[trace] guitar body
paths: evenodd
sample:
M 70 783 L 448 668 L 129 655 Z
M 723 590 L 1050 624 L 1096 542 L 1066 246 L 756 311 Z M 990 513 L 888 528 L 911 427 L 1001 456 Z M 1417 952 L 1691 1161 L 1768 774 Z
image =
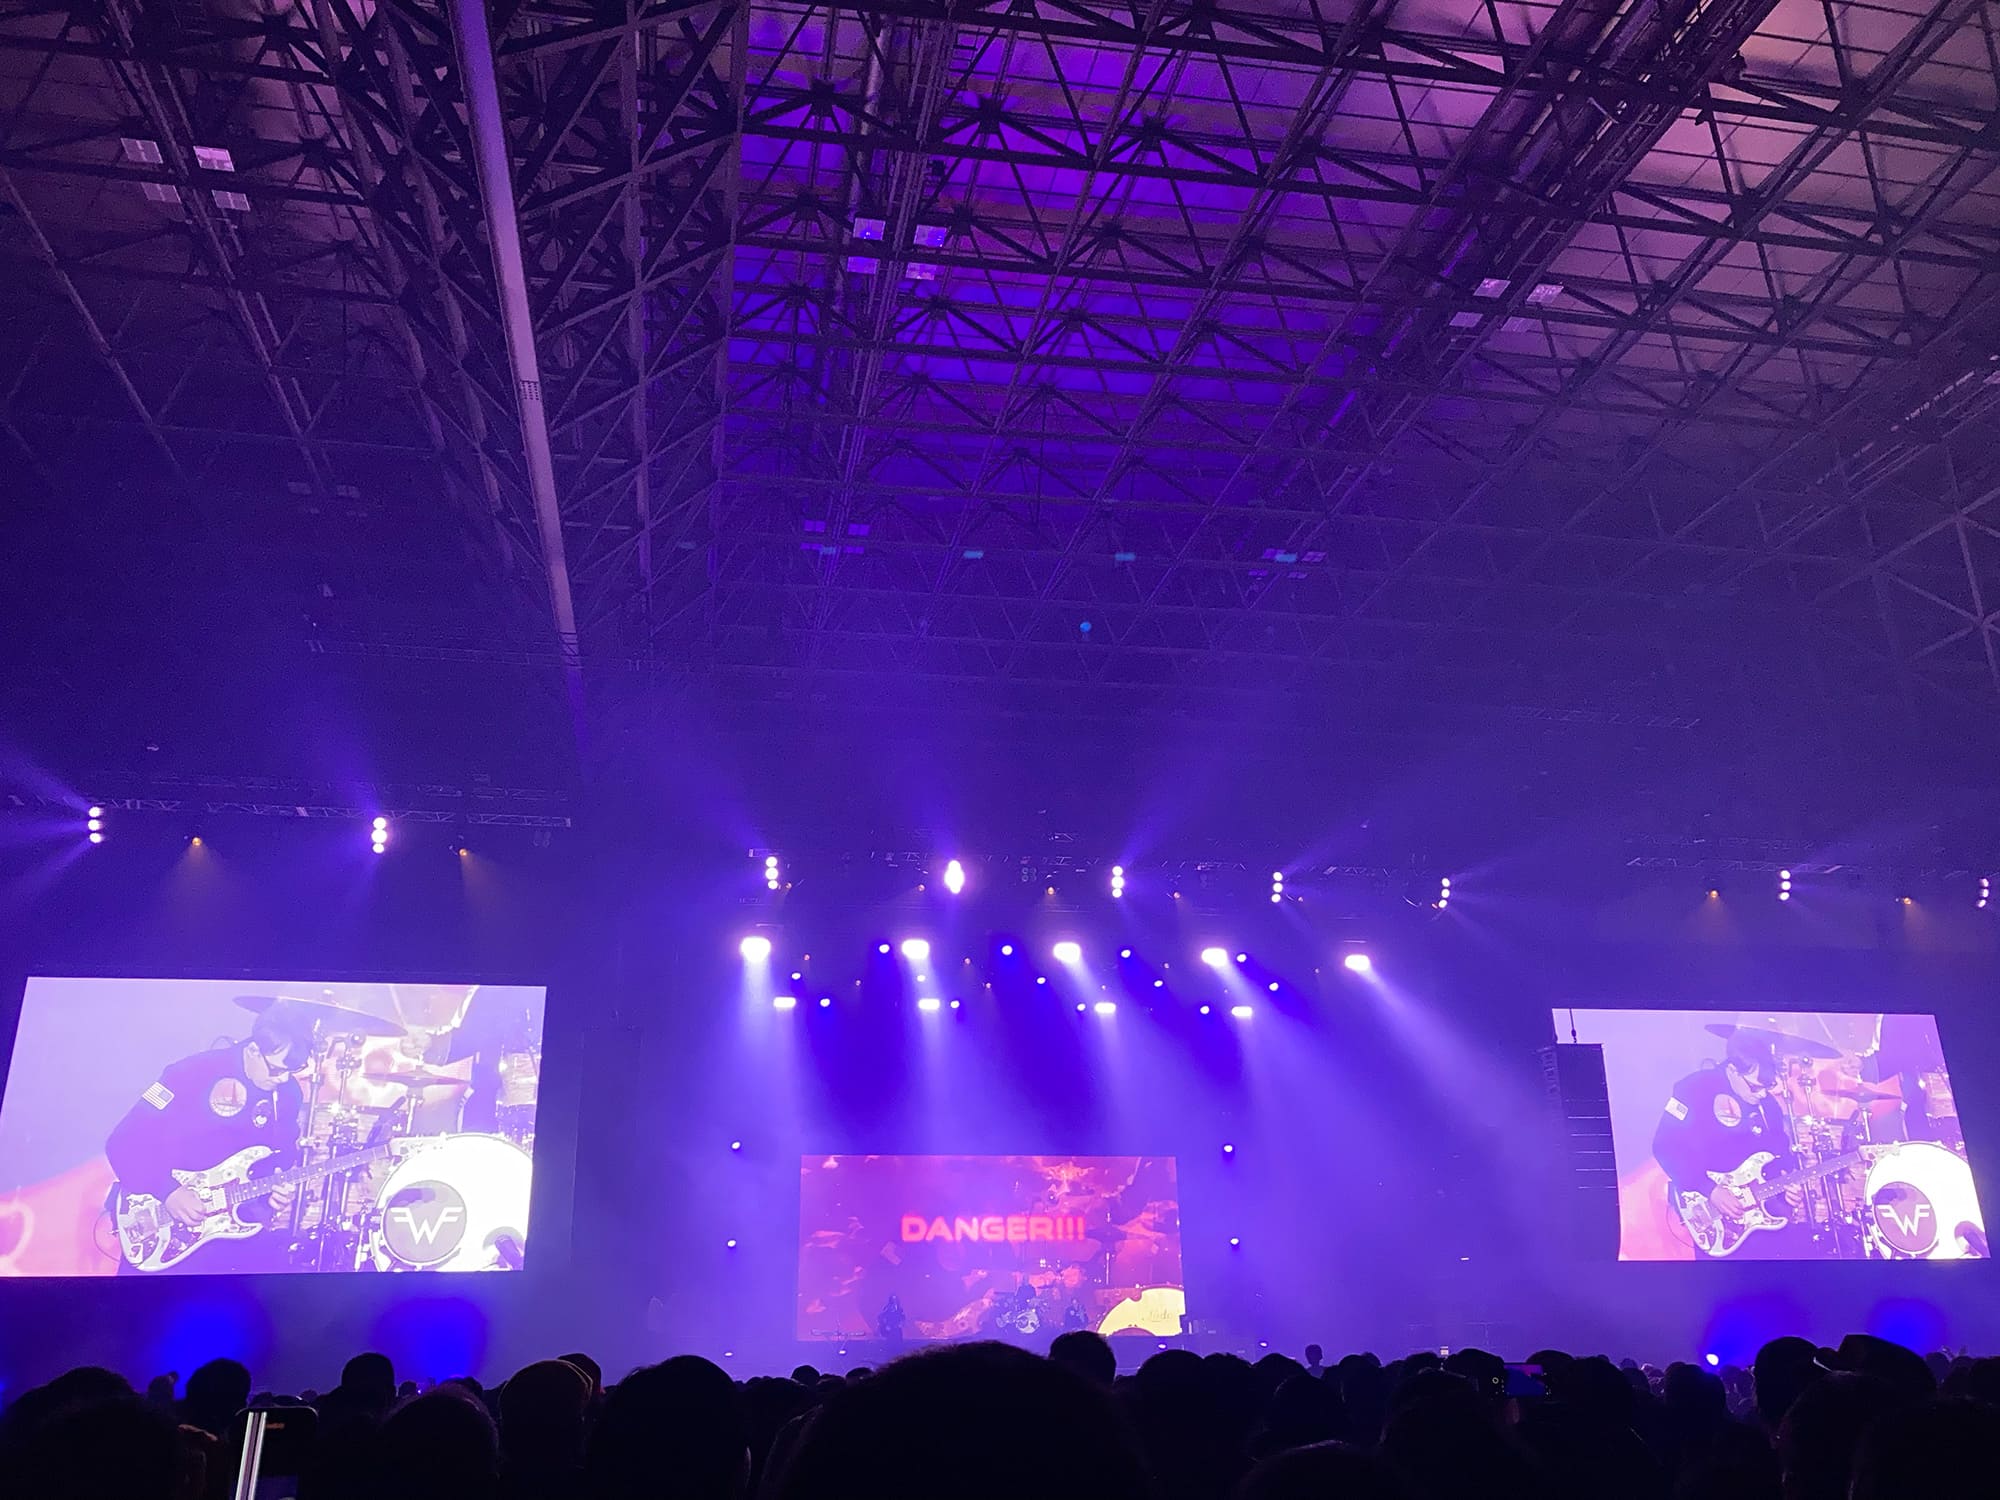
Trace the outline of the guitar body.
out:
M 1670 1188 L 1670 1197 L 1677 1214 L 1698 1249 L 1705 1255 L 1720 1258 L 1730 1256 L 1755 1232 L 1782 1229 L 1791 1221 L 1768 1210 L 1759 1199 L 1755 1190 L 1762 1184 L 1765 1169 L 1774 1159 L 1774 1153 L 1758 1151 L 1729 1173 L 1711 1172 L 1707 1174 L 1715 1188 L 1726 1189 L 1745 1208 L 1741 1219 L 1732 1219 L 1717 1212 L 1710 1200 L 1713 1188 L 1707 1192 L 1687 1191 L 1675 1186 Z
M 196 1226 L 183 1226 L 170 1215 L 160 1199 L 145 1193 L 121 1194 L 115 1217 L 121 1252 L 127 1263 L 143 1272 L 169 1269 L 208 1243 L 221 1239 L 244 1239 L 259 1233 L 263 1226 L 243 1220 L 230 1202 L 229 1190 L 248 1182 L 252 1167 L 272 1154 L 270 1146 L 251 1146 L 206 1170 L 172 1172 L 177 1184 L 196 1193 L 208 1213 Z

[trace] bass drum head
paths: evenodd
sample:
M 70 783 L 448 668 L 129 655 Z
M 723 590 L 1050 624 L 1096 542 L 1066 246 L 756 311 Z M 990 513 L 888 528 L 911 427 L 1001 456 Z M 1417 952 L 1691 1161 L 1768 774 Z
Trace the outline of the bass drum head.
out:
M 532 1172 L 531 1157 L 513 1142 L 496 1135 L 460 1134 L 426 1140 L 402 1159 L 382 1185 L 376 1200 L 370 1243 L 372 1259 L 378 1270 L 479 1271 L 518 1267 L 527 1238 Z
M 1873 1241 L 1884 1258 L 1960 1259 L 1969 1254 L 1958 1230 L 1964 1224 L 1985 1232 L 1971 1170 L 1964 1160 L 1945 1147 L 1929 1143 L 1905 1143 L 1878 1158 L 1868 1171 L 1865 1190 Z

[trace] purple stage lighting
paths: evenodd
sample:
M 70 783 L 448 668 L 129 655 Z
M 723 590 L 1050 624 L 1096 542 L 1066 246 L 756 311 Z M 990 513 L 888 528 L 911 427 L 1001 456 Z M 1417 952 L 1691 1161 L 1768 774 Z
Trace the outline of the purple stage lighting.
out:
M 1713 1352 L 1709 1352 L 1704 1355 L 1704 1362 L 1712 1368 L 1719 1366 L 1721 1362 L 1719 1355 Z
M 1239 1248 L 1241 1242 L 1239 1237 L 1231 1236 L 1228 1242 L 1231 1248 Z
M 1372 972 L 1372 959 L 1365 953 L 1356 952 L 1345 955 L 1342 961 L 1344 968 L 1353 973 L 1364 974 Z
M 832 1004 L 832 998 L 829 996 L 822 996 L 819 1001 L 820 1008 L 830 1008 Z
M 904 939 L 900 946 L 901 956 L 913 963 L 921 963 L 928 960 L 930 953 L 930 945 L 927 940 L 919 938 Z
M 1051 950 L 1053 958 L 1059 963 L 1066 965 L 1075 965 L 1081 962 L 1082 952 L 1080 945 L 1074 941 L 1065 940 L 1055 944 Z
M 1120 950 L 1120 955 L 1121 959 L 1130 959 L 1133 955 L 1133 951 L 1128 947 Z
M 1204 1004 L 1199 1007 L 1199 1014 L 1205 1016 L 1211 1014 L 1211 1005 Z
M 935 1012 L 941 1008 L 941 1000 L 937 997 L 927 996 L 919 999 L 917 1005 L 920 1011 Z
M 753 963 L 765 962 L 770 956 L 772 945 L 768 938 L 759 934 L 753 934 L 743 938 L 739 945 L 740 954 L 746 960 Z
M 1157 978 L 1152 983 L 1152 987 L 1159 989 L 1164 987 L 1164 980 Z
M 943 879 L 947 890 L 954 895 L 960 894 L 964 888 L 966 881 L 964 869 L 960 861 L 953 859 L 947 864 Z
M 788 994 L 774 996 L 772 1002 L 775 1009 L 782 1011 L 789 1011 L 795 1009 L 797 1004 L 796 997 Z
M 104 808 L 100 805 L 90 805 L 87 810 L 86 830 L 88 842 L 94 845 L 103 843 L 105 838 L 104 829 Z
M 1220 968 L 1228 962 L 1228 955 L 1226 950 L 1220 947 L 1211 946 L 1203 949 L 1200 955 L 1202 962 L 1212 967 Z
M 1276 981 L 1271 981 L 1267 987 L 1269 992 L 1274 994 L 1279 992 L 1280 988 L 1280 983 Z
M 1035 982 L 1038 986 L 1047 985 L 1047 980 L 1046 976 L 1037 976 Z
M 1111 872 L 1110 893 L 1115 900 L 1124 896 L 1126 880 L 1122 865 L 1114 865 Z
M 1114 1015 L 1118 1009 L 1116 1003 L 1108 1000 L 1095 1002 L 1094 1010 L 1097 1015 L 1104 1016 Z
M 732 1237 L 726 1240 L 725 1245 L 726 1249 L 734 1250 L 738 1245 L 738 1240 Z
M 1081 1014 L 1086 1012 L 1086 1006 L 1085 1002 L 1078 1002 L 1075 1007 L 1077 1012 Z
M 1234 957 L 1237 964 L 1245 964 L 1248 960 L 1246 952 L 1237 952 Z
M 1253 1007 L 1246 1004 L 1240 1004 L 1231 1007 L 1230 1013 L 1232 1017 L 1241 1020 L 1250 1018 L 1254 1015 Z
M 385 852 L 389 831 L 389 823 L 387 817 L 378 815 L 373 819 L 371 827 L 371 848 L 373 853 L 380 855 Z
M 878 945 L 878 954 L 886 956 L 892 951 L 889 943 L 883 942 Z
M 733 1140 L 730 1144 L 729 1149 L 733 1152 L 740 1152 L 743 1148 L 743 1142 L 740 1140 Z
M 1003 957 L 1012 957 L 1014 953 L 1014 945 L 1010 943 L 1003 943 L 1000 948 L 1000 952 Z
M 962 1007 L 962 1001 L 954 997 L 949 1003 L 951 1009 L 958 1010 Z
M 1235 1149 L 1233 1144 L 1225 1143 L 1222 1148 L 1224 1155 L 1233 1155 Z

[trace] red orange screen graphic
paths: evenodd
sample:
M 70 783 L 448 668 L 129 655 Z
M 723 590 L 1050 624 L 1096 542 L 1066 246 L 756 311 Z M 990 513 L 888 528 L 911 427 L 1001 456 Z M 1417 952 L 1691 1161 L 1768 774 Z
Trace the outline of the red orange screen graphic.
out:
M 802 1339 L 917 1341 L 983 1337 L 1030 1338 L 1079 1327 L 1105 1332 L 1177 1333 L 1185 1316 L 1175 1161 L 1169 1157 L 833 1155 L 802 1158 L 798 1336 Z

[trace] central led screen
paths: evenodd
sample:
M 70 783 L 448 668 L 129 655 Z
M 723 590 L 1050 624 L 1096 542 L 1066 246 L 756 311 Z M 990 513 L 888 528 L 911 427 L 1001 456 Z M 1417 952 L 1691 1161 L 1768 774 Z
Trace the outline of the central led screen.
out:
M 1102 1333 L 1178 1334 L 1185 1316 L 1176 1166 L 1171 1156 L 831 1156 L 802 1158 L 797 1336 L 803 1340 L 925 1341 L 983 1337 L 1023 1338 L 1083 1327 Z

